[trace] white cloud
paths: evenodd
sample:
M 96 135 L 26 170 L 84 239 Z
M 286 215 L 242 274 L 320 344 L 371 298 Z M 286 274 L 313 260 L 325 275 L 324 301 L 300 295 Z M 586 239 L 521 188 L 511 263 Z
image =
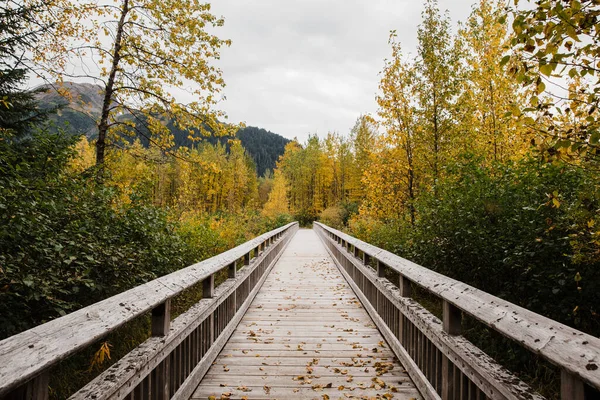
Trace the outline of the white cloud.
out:
M 302 142 L 311 132 L 323 135 L 328 131 L 348 132 L 361 113 L 374 113 L 376 109 L 375 97 L 379 80 L 378 74 L 389 51 L 387 41 L 390 30 L 395 29 L 406 52 L 416 53 L 416 30 L 421 18 L 422 3 L 406 0 L 259 0 L 255 1 L 219 0 L 212 4 L 214 14 L 225 16 L 225 26 L 216 32 L 220 37 L 232 39 L 232 46 L 223 50 L 218 66 L 222 69 L 227 85 L 225 92 L 227 100 L 220 105 L 228 113 L 230 122 L 241 121 L 273 131 L 289 138 L 298 137 Z M 472 0 L 440 0 L 441 10 L 449 9 L 453 23 L 466 20 L 471 8 Z

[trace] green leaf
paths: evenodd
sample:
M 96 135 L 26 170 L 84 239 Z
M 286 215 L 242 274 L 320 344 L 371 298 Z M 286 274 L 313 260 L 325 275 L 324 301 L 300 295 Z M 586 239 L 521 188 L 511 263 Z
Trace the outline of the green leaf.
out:
M 554 68 L 553 68 L 551 64 L 544 64 L 539 67 L 541 73 L 547 76 L 550 76 L 552 73 Z
M 537 85 L 537 93 L 538 95 L 544 92 L 546 88 L 546 86 L 543 81 L 542 83 L 541 80 Z

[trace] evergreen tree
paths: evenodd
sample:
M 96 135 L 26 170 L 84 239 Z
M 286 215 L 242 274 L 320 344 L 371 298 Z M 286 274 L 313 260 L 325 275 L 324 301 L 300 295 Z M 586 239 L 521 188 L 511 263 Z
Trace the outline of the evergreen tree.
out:
M 22 55 L 28 48 L 34 44 L 38 35 L 43 28 L 38 26 L 37 29 L 31 27 L 31 23 L 35 20 L 36 6 L 31 5 L 27 6 L 13 1 L 9 1 L 0 6 L 0 133 L 3 137 L 7 135 L 21 137 L 27 133 L 32 123 L 40 121 L 46 116 L 38 110 L 34 97 L 34 93 L 25 91 L 20 88 L 26 80 L 27 70 L 22 61 Z

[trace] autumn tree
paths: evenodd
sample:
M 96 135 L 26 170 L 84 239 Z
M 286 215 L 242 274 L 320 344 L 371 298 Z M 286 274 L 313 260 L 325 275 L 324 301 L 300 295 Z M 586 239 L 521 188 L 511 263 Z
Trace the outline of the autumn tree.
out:
M 399 167 L 395 174 L 387 174 L 387 179 L 396 181 L 392 184 L 388 185 L 387 190 L 391 196 L 406 204 L 409 211 L 411 223 L 414 224 L 415 218 L 414 202 L 416 194 L 416 164 L 417 140 L 425 141 L 417 135 L 424 133 L 419 128 L 419 122 L 417 118 L 417 107 L 415 95 L 416 67 L 413 63 L 404 60 L 400 44 L 395 39 L 395 33 L 391 33 L 389 40 L 392 50 L 391 59 L 385 61 L 382 77 L 379 87 L 381 92 L 377 99 L 379 107 L 378 114 L 386 131 L 384 135 L 384 141 L 387 148 L 384 152 L 389 156 L 397 159 L 397 162 L 384 162 L 388 168 Z M 435 130 L 439 129 L 435 123 L 428 127 L 433 130 L 432 135 L 434 148 L 440 149 L 440 137 Z M 436 104 L 432 116 L 436 123 L 438 117 L 435 110 Z M 437 168 L 438 159 L 434 157 L 434 167 Z M 401 188 L 399 193 L 394 193 L 396 188 Z M 370 181 L 376 185 L 383 182 Z M 378 160 L 373 166 L 377 168 Z M 433 174 L 438 174 L 436 169 Z M 433 92 L 434 98 L 437 92 Z
M 457 142 L 464 151 L 484 156 L 489 161 L 504 161 L 522 154 L 527 148 L 528 140 L 512 116 L 514 105 L 523 101 L 519 86 L 515 81 L 507 66 L 500 64 L 510 40 L 507 23 L 501 18 L 504 13 L 503 0 L 493 2 L 482 0 L 474 8 L 465 25 L 459 32 L 465 63 L 465 67 L 461 76 L 461 87 L 458 108 L 457 128 L 458 134 Z
M 150 136 L 157 147 L 168 148 L 172 144 L 167 126 L 168 120 L 192 135 L 198 132 L 219 132 L 226 128 L 217 120 L 225 114 L 213 110 L 224 84 L 220 71 L 210 62 L 219 58 L 219 49 L 231 43 L 210 33 L 216 27 L 222 26 L 224 21 L 210 13 L 210 4 L 191 0 L 120 0 L 116 3 L 67 0 L 51 0 L 55 12 L 45 14 L 45 19 L 56 26 L 51 35 L 47 35 L 42 45 L 32 49 L 35 62 L 53 77 L 93 79 L 102 86 L 103 100 L 98 126 L 96 163 L 101 166 L 104 162 L 108 135 L 133 134 Z M 82 67 L 72 70 L 68 67 L 73 60 L 84 63 Z M 186 103 L 178 99 L 186 92 L 191 101 Z
M 429 175 L 434 186 L 446 161 L 454 139 L 453 134 L 453 113 L 455 98 L 457 94 L 457 69 L 460 65 L 459 54 L 453 42 L 453 36 L 451 32 L 449 15 L 439 12 L 437 0 L 427 0 L 422 15 L 423 20 L 419 26 L 417 34 L 418 44 L 416 66 L 417 93 L 419 106 L 420 124 L 423 130 L 422 135 L 426 148 L 424 155 L 429 165 Z
M 514 37 L 511 42 L 513 63 L 512 70 L 516 80 L 530 89 L 529 103 L 520 109 L 529 128 L 548 141 L 547 155 L 553 156 L 571 153 L 583 158 L 598 161 L 600 157 L 600 116 L 598 109 L 600 86 L 600 69 L 597 63 L 600 52 L 598 41 L 600 33 L 600 11 L 596 0 L 566 1 L 551 0 L 540 2 L 526 0 L 515 1 L 517 7 L 512 9 Z M 563 124 L 565 113 L 568 119 L 582 121 L 577 124 Z M 569 84 L 564 84 L 565 79 L 576 80 Z M 510 57 L 506 56 L 502 62 L 508 64 Z M 571 118 L 568 114 L 577 114 Z
M 353 171 L 352 169 L 349 185 L 349 197 L 350 201 L 360 203 L 364 198 L 366 193 L 363 182 L 363 178 L 372 161 L 372 155 L 375 148 L 375 142 L 377 133 L 375 123 L 372 117 L 368 115 L 361 115 L 357 120 L 350 133 L 350 141 L 354 160 Z
M 286 179 L 283 171 L 279 169 L 275 169 L 273 181 L 273 186 L 268 196 L 268 200 L 264 206 L 263 213 L 264 214 L 271 217 L 275 217 L 281 214 L 285 214 L 289 213 L 288 187 Z

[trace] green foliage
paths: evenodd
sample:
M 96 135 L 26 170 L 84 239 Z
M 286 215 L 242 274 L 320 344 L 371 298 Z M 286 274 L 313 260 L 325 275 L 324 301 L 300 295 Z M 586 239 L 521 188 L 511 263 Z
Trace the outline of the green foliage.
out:
M 517 114 L 523 112 L 525 124 L 548 142 L 544 149 L 551 158 L 562 158 L 573 155 L 590 160 L 597 164 L 600 159 L 600 115 L 598 109 L 600 86 L 597 61 L 600 51 L 598 39 L 600 32 L 598 3 L 594 0 L 561 1 L 557 0 L 533 1 L 514 0 L 515 5 L 526 3 L 525 7 L 512 9 L 514 35 L 511 40 L 512 56 L 511 69 L 516 81 L 529 88 L 530 96 L 528 105 L 523 105 Z M 507 56 L 501 62 L 508 63 L 511 57 Z M 545 89 L 556 87 L 557 83 L 561 90 Z M 567 89 L 563 81 L 570 82 Z
M 75 138 L 57 134 L 36 133 L 31 140 L 16 142 L 1 141 L 0 164 L 3 171 L 0 187 L 0 257 L 0 336 L 5 337 L 109 296 L 181 267 L 184 261 L 185 249 L 178 240 L 174 240 L 175 225 L 168 220 L 166 211 L 138 202 L 125 206 L 116 205 L 116 189 L 98 185 L 84 174 L 76 176 L 64 172 L 66 163 L 72 154 L 71 146 Z
M 309 209 L 301 209 L 294 213 L 293 219 L 297 221 L 301 227 L 310 227 L 315 220 L 317 220 L 317 214 L 313 207 Z
M 26 81 L 26 69 L 20 59 L 22 53 L 37 37 L 45 29 L 41 26 L 33 27 L 36 16 L 36 10 L 39 5 L 33 2 L 26 5 L 10 0 L 0 8 L 0 131 L 21 137 L 28 133 L 31 124 L 43 120 L 45 113 L 38 110 L 32 93 L 19 90 L 19 86 Z M 0 139 L 7 140 L 6 136 Z
M 437 186 L 436 195 L 429 193 L 423 194 L 416 203 L 418 219 L 413 229 L 401 221 L 384 224 L 357 219 L 352 224 L 353 231 L 373 242 L 427 267 L 559 321 L 594 334 L 600 333 L 600 321 L 597 315 L 600 297 L 597 283 L 600 279 L 597 235 L 593 228 L 600 204 L 600 189 L 596 175 L 579 168 L 562 164 L 541 164 L 532 159 L 483 167 L 480 159 L 465 157 L 446 170 L 447 176 Z
M 129 191 L 130 202 L 123 202 L 120 189 L 95 182 L 92 170 L 79 174 L 69 172 L 67 165 L 74 153 L 73 146 L 78 138 L 60 133 L 37 132 L 29 140 L 16 140 L 7 134 L 0 141 L 0 273 L 0 337 L 5 337 L 62 315 L 226 250 L 264 232 L 287 223 L 291 217 L 283 215 L 271 220 L 263 217 L 256 211 L 248 211 L 237 214 L 187 215 L 175 220 L 168 209 L 152 205 L 147 196 Z

